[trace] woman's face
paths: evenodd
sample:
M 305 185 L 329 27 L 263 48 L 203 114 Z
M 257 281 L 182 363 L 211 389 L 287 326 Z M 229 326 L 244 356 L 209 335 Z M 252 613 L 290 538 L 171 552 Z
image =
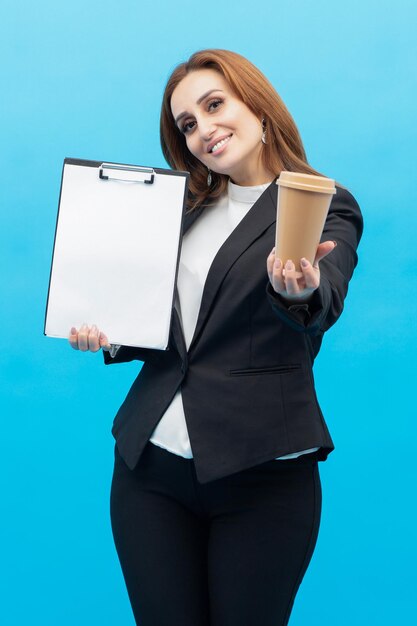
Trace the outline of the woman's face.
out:
M 263 130 L 261 121 L 231 90 L 227 82 L 219 72 L 211 69 L 203 69 L 191 72 L 176 86 L 171 98 L 171 110 L 176 124 L 185 137 L 188 150 L 206 166 L 214 172 L 228 175 L 234 183 L 241 185 L 256 185 L 271 181 L 275 176 L 266 171 L 261 160 L 262 144 L 261 139 Z

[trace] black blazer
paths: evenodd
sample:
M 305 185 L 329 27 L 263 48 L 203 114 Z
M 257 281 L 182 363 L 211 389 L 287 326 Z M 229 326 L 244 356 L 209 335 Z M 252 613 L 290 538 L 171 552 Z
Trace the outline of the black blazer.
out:
M 255 203 L 220 248 L 212 263 L 206 280 L 194 336 L 187 353 L 180 320 L 174 307 L 168 350 L 163 351 L 122 346 L 114 359 L 104 352 L 106 364 L 140 360 L 145 362 L 114 420 L 112 431 L 122 457 L 131 470 L 135 467 L 151 434 L 180 386 L 188 431 L 198 480 L 205 483 L 290 453 L 319 446 L 318 460 L 325 460 L 334 447 L 316 397 L 312 369 L 314 359 L 320 348 L 324 332 L 334 324 L 342 312 L 349 282 L 357 262 L 356 250 L 362 234 L 363 224 L 359 206 L 348 190 L 338 185 L 332 200 L 321 241 L 335 240 L 338 246 L 320 262 L 321 282 L 309 304 L 288 306 L 273 289 L 267 276 L 266 261 L 275 243 L 277 185 L 273 182 Z M 205 209 L 185 214 L 183 234 Z

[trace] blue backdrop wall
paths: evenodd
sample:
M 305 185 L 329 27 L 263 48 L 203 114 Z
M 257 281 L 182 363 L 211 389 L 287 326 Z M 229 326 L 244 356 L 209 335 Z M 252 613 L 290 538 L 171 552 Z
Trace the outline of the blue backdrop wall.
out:
M 416 564 L 415 514 L 416 370 L 416 177 L 415 150 L 417 130 L 415 104 L 417 94 L 415 29 L 417 6 L 412 0 L 384 1 L 279 0 L 224 2 L 113 1 L 69 2 L 7 0 L 2 4 L 0 24 L 1 124 L 0 152 L 1 242 L 1 459 L 1 620 L 4 625 L 39 624 L 46 626 L 130 626 L 134 624 L 112 538 L 109 515 L 109 493 L 113 459 L 112 418 L 141 364 L 104 368 L 101 355 L 74 353 L 64 341 L 42 336 L 62 163 L 65 156 L 165 166 L 159 146 L 159 106 L 165 82 L 172 68 L 198 48 L 223 47 L 242 53 L 261 68 L 280 93 L 298 124 L 311 165 L 349 187 L 363 209 L 366 230 L 359 250 L 360 259 L 340 321 L 327 333 L 315 370 L 319 398 L 337 449 L 320 468 L 323 486 L 322 524 L 314 556 L 296 599 L 291 626 L 351 626 L 409 624 L 417 606 L 412 589 Z

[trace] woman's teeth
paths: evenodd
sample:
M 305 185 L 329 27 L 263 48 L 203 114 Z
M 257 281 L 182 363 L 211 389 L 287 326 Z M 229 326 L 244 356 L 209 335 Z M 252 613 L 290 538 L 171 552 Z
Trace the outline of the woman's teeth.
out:
M 222 140 L 215 144 L 211 150 L 212 153 L 216 152 L 219 148 L 221 148 L 224 144 L 230 140 L 231 136 L 228 137 Z

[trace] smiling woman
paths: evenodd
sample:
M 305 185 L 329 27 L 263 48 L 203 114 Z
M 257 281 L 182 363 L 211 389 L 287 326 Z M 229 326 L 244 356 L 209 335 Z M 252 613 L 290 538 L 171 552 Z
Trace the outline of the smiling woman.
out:
M 213 202 L 226 191 L 229 178 L 238 185 L 254 185 L 273 180 L 283 169 L 319 175 L 308 163 L 299 133 L 292 117 L 281 98 L 266 77 L 249 61 L 237 53 L 225 50 L 204 50 L 193 54 L 187 62 L 177 66 L 169 79 L 164 93 L 161 113 L 160 130 L 162 150 L 167 161 L 173 168 L 191 172 L 189 206 L 191 210 L 206 202 Z M 219 146 L 213 151 L 213 139 L 216 143 L 230 140 L 228 147 Z M 211 172 L 211 185 L 207 186 L 207 167 Z M 263 135 L 266 142 L 260 142 Z
M 242 100 L 235 96 L 224 77 L 213 69 L 202 69 L 187 74 L 174 90 L 171 99 L 171 110 L 177 126 L 185 137 L 187 147 L 191 154 L 215 174 L 227 177 L 236 184 L 243 186 L 250 186 L 271 182 L 275 176 L 274 172 L 267 170 L 261 158 L 263 144 L 261 140 L 263 132 L 262 120 L 257 117 Z M 187 105 L 189 110 L 184 110 Z
M 102 347 L 106 364 L 138 360 L 145 362 L 115 418 L 112 432 L 116 440 L 111 497 L 111 520 L 114 539 L 137 625 L 146 626 L 287 626 L 299 586 L 315 549 L 321 517 L 321 487 L 317 461 L 325 461 L 334 446 L 315 394 L 312 366 L 326 332 L 342 314 L 348 284 L 357 262 L 356 250 L 362 233 L 362 216 L 354 197 L 338 184 L 313 264 L 301 258 L 302 276 L 298 277 L 292 260 L 274 258 L 277 206 L 276 178 L 283 170 L 319 174 L 308 165 L 299 134 L 292 118 L 276 91 L 258 69 L 238 54 L 223 50 L 204 50 L 176 68 L 166 85 L 161 112 L 161 145 L 171 168 L 190 172 L 190 193 L 185 216 L 168 351 L 109 345 L 105 334 L 96 328 L 71 329 L 70 343 L 75 349 L 98 351 Z

